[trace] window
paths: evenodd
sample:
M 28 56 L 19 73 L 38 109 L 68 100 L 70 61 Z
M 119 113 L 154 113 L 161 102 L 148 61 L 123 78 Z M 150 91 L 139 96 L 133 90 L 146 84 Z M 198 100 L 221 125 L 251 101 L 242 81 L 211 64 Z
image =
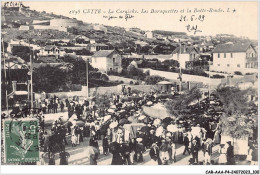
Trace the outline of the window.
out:
M 220 66 L 220 64 L 217 65 Z
M 240 67 L 240 64 L 237 64 L 237 67 Z
M 224 58 L 226 58 L 226 53 L 224 53 Z
M 252 52 L 251 57 L 254 57 L 254 54 Z
M 113 58 L 113 63 L 115 63 L 115 58 Z
M 231 53 L 230 52 L 230 57 L 233 58 L 233 54 Z
M 220 53 L 218 53 L 218 58 L 220 58 Z
M 254 63 L 251 63 L 251 68 L 254 68 Z
M 245 68 L 248 68 L 248 63 L 246 63 Z
M 230 64 L 227 64 L 227 67 L 230 67 Z

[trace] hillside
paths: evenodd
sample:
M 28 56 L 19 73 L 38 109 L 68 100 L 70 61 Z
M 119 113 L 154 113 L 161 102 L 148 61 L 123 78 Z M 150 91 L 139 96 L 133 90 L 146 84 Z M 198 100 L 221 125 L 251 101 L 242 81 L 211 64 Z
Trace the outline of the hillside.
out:
M 107 33 L 98 32 L 94 30 L 92 30 L 91 25 L 93 25 L 85 22 L 81 25 L 77 27 L 73 27 L 68 30 L 69 33 L 51 30 L 40 30 L 20 31 L 19 28 L 22 25 L 32 25 L 33 20 L 37 20 L 41 19 L 42 20 L 56 18 L 61 19 L 71 19 L 61 15 L 57 15 L 50 13 L 43 12 L 39 12 L 34 10 L 30 10 L 29 8 L 24 8 L 19 11 L 11 10 L 7 8 L 3 8 L 2 12 L 2 31 L 6 33 L 3 40 L 9 41 L 11 39 L 25 39 L 32 38 L 35 40 L 42 40 L 55 39 L 72 38 L 76 35 L 83 35 L 94 39 L 98 42 L 108 43 L 114 45 L 118 43 L 125 42 L 129 42 L 135 40 L 139 40 L 144 41 L 148 43 L 159 44 L 169 44 L 168 42 L 156 40 L 157 39 L 147 39 L 144 35 L 136 33 L 137 32 L 126 31 L 126 29 L 121 27 L 105 26 L 107 29 Z M 166 30 L 165 35 L 167 35 L 170 33 Z M 144 31 L 140 31 L 140 33 L 145 33 Z M 160 31 L 162 35 L 164 31 Z

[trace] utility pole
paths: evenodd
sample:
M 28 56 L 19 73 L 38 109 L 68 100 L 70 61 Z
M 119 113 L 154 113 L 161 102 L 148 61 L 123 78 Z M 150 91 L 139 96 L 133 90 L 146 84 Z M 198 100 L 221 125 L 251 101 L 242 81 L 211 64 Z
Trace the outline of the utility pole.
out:
M 208 76 L 209 74 L 208 79 L 209 77 L 208 86 L 208 94 L 210 100 L 210 83 L 211 85 L 210 79 L 211 81 L 210 76 L 210 69 L 211 61 L 209 59 L 209 71 Z
M 4 48 L 5 50 L 4 46 L 4 42 L 2 37 L 3 54 L 4 62 L 3 68 L 4 66 L 4 70 L 5 84 L 5 88 L 6 102 L 7 115 L 9 115 L 8 100 L 7 84 L 6 67 L 6 62 L 5 53 Z M 9 78 L 10 80 L 10 77 Z
M 181 49 L 181 41 L 180 43 L 180 47 L 179 60 L 179 64 L 180 68 L 179 77 L 180 79 L 179 92 L 183 91 L 182 90 L 182 73 L 180 61 Z M 179 39 L 179 41 L 180 41 L 180 40 Z
M 86 78 L 87 92 L 87 99 L 89 97 L 89 93 L 88 80 L 88 59 L 87 57 L 86 66 Z

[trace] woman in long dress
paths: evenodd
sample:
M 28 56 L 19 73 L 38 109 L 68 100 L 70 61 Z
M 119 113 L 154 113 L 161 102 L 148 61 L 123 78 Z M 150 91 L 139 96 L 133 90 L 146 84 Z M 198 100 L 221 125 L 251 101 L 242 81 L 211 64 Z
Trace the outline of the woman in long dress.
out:
M 213 141 L 215 144 L 220 144 L 220 136 L 221 132 L 219 124 L 217 124 L 217 126 L 215 130 L 213 131 L 215 131 Z
M 226 155 L 227 151 L 227 148 L 226 150 L 225 144 L 221 144 L 220 146 L 219 153 L 220 154 L 219 158 L 219 162 L 217 162 L 221 165 L 225 165 L 227 162 L 227 153 Z

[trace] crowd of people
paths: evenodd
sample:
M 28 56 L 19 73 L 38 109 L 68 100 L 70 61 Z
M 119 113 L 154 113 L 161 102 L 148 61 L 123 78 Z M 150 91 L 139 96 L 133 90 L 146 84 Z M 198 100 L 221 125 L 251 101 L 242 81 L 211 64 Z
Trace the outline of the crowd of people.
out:
M 106 157 L 110 152 L 112 155 L 111 165 L 130 165 L 143 163 L 144 159 L 143 154 L 148 150 L 152 165 L 164 165 L 171 164 L 178 161 L 176 151 L 178 147 L 184 146 L 183 155 L 191 155 L 189 164 L 226 164 L 231 165 L 235 164 L 234 151 L 231 141 L 221 144 L 221 126 L 219 123 L 219 118 L 220 112 L 212 114 L 208 112 L 203 114 L 194 113 L 184 118 L 174 118 L 159 116 L 155 118 L 146 115 L 143 110 L 143 106 L 151 106 L 158 103 L 163 103 L 166 99 L 161 99 L 155 91 L 134 93 L 128 89 L 119 94 L 112 94 L 109 100 L 109 104 L 104 105 L 97 104 L 93 101 L 83 100 L 78 97 L 73 97 L 73 99 L 59 99 L 58 97 L 48 98 L 38 100 L 38 105 L 39 109 L 36 116 L 39 120 L 41 133 L 41 143 L 42 159 L 48 159 L 49 164 L 54 164 L 55 155 L 59 154 L 60 160 L 60 164 L 68 164 L 69 153 L 65 151 L 65 147 L 71 143 L 71 147 L 75 147 L 85 140 L 83 138 L 89 138 L 88 146 L 96 149 L 98 153 L 94 155 L 90 162 L 92 164 L 97 164 L 98 155 L 102 154 Z M 51 126 L 46 126 L 44 119 L 45 113 L 57 113 L 59 107 L 61 112 L 67 110 L 68 116 L 62 116 L 53 122 Z M 221 148 L 218 150 L 219 158 L 218 162 L 211 160 L 213 149 L 217 144 Z M 17 110 L 16 113 L 24 117 L 28 115 L 27 110 Z M 199 161 L 198 154 L 202 150 L 204 157 L 204 161 Z M 250 150 L 251 156 L 257 147 L 252 146 Z M 194 105 L 191 109 L 198 112 L 198 106 Z M 201 103 L 200 108 L 207 108 Z M 255 158 L 250 160 L 256 163 Z M 215 103 L 219 103 L 216 99 Z

